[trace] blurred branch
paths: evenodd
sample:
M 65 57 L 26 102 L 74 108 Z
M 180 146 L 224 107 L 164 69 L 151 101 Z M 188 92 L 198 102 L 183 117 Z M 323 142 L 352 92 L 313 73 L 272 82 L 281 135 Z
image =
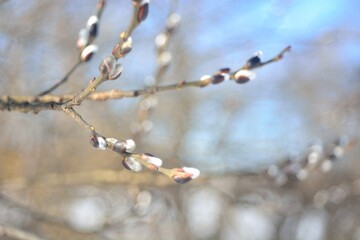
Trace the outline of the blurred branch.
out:
M 14 207 L 29 215 L 32 219 L 48 224 L 50 224 L 58 226 L 78 235 L 81 236 L 85 237 L 87 239 L 91 238 L 92 239 L 98 239 L 100 234 L 100 232 L 99 231 L 87 232 L 83 232 L 79 231 L 66 221 L 36 210 L 31 207 L 32 206 L 27 206 L 21 203 L 1 192 L 0 193 L 0 200 L 2 201 L 9 206 Z M 26 183 L 23 187 L 25 188 L 29 186 L 29 183 L 25 181 L 23 180 L 24 184 L 26 182 Z M 0 226 L 0 237 L 1 235 L 1 224 Z M 51 178 L 48 178 L 44 180 L 51 180 Z M 23 238 L 18 238 L 21 239 Z M 103 239 L 105 238 L 100 238 Z
M 17 228 L 6 226 L 0 224 L 0 237 L 11 238 L 11 239 L 22 240 L 43 240 L 45 239 L 38 237 L 40 236 L 35 235 L 32 233 L 21 230 Z

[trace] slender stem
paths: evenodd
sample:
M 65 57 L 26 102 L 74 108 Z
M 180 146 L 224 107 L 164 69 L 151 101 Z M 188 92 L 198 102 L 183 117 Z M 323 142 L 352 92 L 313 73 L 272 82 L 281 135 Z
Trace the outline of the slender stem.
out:
M 50 93 L 56 89 L 63 84 L 67 82 L 72 73 L 81 65 L 82 61 L 79 59 L 65 75 L 61 80 L 56 83 L 51 87 L 39 93 L 37 96 L 43 96 Z
M 101 74 L 99 76 L 91 80 L 89 84 L 82 92 L 75 96 L 69 101 L 66 103 L 64 103 L 63 108 L 67 108 L 71 107 L 75 105 L 80 105 L 83 100 L 96 90 L 96 89 L 100 84 L 106 80 L 106 76 Z
M 74 119 L 78 124 L 86 130 L 88 131 L 92 134 L 94 134 L 99 135 L 97 134 L 96 134 L 95 129 L 92 125 L 85 121 L 80 114 L 75 111 L 72 107 L 68 108 L 64 108 L 63 111 L 68 115 Z

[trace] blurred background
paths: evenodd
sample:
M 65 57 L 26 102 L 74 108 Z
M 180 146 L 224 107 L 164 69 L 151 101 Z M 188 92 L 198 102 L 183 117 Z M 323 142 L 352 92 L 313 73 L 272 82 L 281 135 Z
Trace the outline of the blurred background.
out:
M 289 44 L 293 50 L 280 61 L 255 70 L 256 78 L 243 86 L 230 81 L 204 88 L 189 88 L 158 93 L 152 96 L 104 101 L 86 101 L 76 110 L 103 135 L 120 139 L 134 138 L 138 152 L 149 152 L 163 159 L 165 167 L 191 166 L 201 170 L 200 178 L 182 186 L 162 175 L 149 171 L 135 173 L 124 170 L 119 156 L 110 151 L 99 151 L 90 146 L 88 133 L 62 112 L 44 111 L 37 113 L 0 112 L 0 239 L 7 239 L 4 229 L 21 230 L 36 235 L 40 239 L 287 239 L 360 239 L 360 203 L 359 145 L 355 143 L 359 139 L 360 63 L 360 2 L 335 0 L 319 1 L 301 0 L 225 1 L 168 1 L 152 0 L 148 19 L 133 33 L 133 51 L 125 58 L 119 60 L 125 69 L 120 79 L 100 85 L 99 91 L 114 89 L 129 90 L 141 89 L 155 83 L 163 85 L 198 79 L 205 74 L 213 74 L 220 68 L 239 69 L 256 51 L 263 51 L 262 60 L 271 59 Z M 1 0 L 0 8 L 0 95 L 34 95 L 50 87 L 78 61 L 79 53 L 76 44 L 79 30 L 85 26 L 88 18 L 96 12 L 96 0 L 27 1 Z M 110 53 L 120 33 L 127 28 L 132 12 L 132 1 L 108 0 L 100 22 L 99 35 L 95 41 L 99 49 L 90 62 L 82 64 L 65 84 L 53 92 L 58 95 L 78 93 L 97 74 L 100 61 Z M 168 15 L 174 11 L 181 16 L 180 28 L 171 36 L 168 50 L 172 57 L 169 67 L 159 75 L 159 62 L 154 41 L 157 35 L 164 31 Z

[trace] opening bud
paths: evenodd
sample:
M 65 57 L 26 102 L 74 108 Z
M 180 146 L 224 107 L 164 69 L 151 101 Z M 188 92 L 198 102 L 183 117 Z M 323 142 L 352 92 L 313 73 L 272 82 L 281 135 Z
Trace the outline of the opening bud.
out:
M 89 61 L 95 52 L 97 52 L 98 48 L 96 45 L 95 45 L 92 44 L 84 48 L 82 52 L 81 53 L 80 57 L 81 61 L 85 62 Z
M 255 78 L 256 76 L 256 74 L 249 70 L 243 69 L 236 72 L 233 77 L 236 83 L 242 84 L 247 82 Z
M 127 169 L 133 171 L 138 172 L 142 171 L 142 165 L 138 162 L 134 159 L 136 158 L 131 157 L 127 157 L 122 160 L 122 162 L 123 166 Z
M 90 37 L 95 38 L 97 36 L 98 30 L 98 23 L 99 21 L 97 16 L 94 15 L 90 17 L 87 22 L 87 26 L 86 26 Z
M 128 37 L 126 41 L 121 44 L 120 53 L 123 57 L 124 56 L 129 53 L 132 49 L 132 38 L 130 37 Z
M 90 144 L 94 147 L 98 149 L 105 150 L 107 148 L 107 144 L 106 140 L 102 137 L 92 136 L 90 139 Z
M 158 158 L 153 155 L 149 153 L 145 153 L 141 155 L 141 158 L 146 161 L 150 164 L 154 165 L 154 169 L 158 169 L 157 168 L 162 166 L 163 161 L 159 158 Z
M 99 66 L 99 71 L 103 74 L 108 74 L 112 71 L 114 70 L 116 63 L 115 57 L 113 55 L 109 55 L 103 60 Z
M 184 168 L 179 168 L 173 169 L 173 174 L 172 178 L 178 183 L 182 183 L 180 184 L 186 183 L 196 178 L 200 175 L 200 171 L 198 169 L 194 168 L 186 167 L 182 167 Z
M 109 73 L 108 78 L 110 80 L 114 80 L 120 77 L 121 73 L 122 75 L 123 68 L 121 64 L 116 64 L 115 68 Z
M 136 145 L 135 141 L 131 139 L 127 139 L 126 141 L 125 139 L 125 144 L 126 152 L 133 152 L 135 150 L 136 146 Z

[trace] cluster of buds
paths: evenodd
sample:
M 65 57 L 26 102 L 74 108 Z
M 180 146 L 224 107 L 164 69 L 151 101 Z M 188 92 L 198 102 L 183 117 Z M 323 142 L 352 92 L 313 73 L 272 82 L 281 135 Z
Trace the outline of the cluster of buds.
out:
M 327 204 L 340 204 L 347 198 L 354 195 L 358 195 L 360 192 L 360 179 L 358 179 L 354 181 L 349 183 L 343 183 L 338 185 L 334 185 L 330 187 L 327 189 L 322 189 L 316 192 L 313 198 L 313 202 L 315 206 L 320 208 L 325 206 Z
M 326 173 L 331 170 L 334 162 L 342 158 L 346 150 L 353 146 L 355 142 L 350 140 L 347 136 L 343 136 L 336 141 L 331 147 L 326 155 L 324 152 L 323 146 L 319 144 L 315 144 L 310 147 L 308 152 L 305 157 L 301 158 L 299 161 L 295 161 L 287 160 L 278 165 L 273 165 L 269 167 L 266 171 L 266 175 L 272 179 L 277 185 L 281 186 L 286 184 L 290 180 L 298 180 L 302 181 L 307 179 L 311 171 L 318 169 L 322 172 Z
M 121 154 L 122 153 L 126 152 L 130 153 L 134 151 L 136 147 L 136 146 L 135 142 L 131 139 L 121 141 L 114 138 L 105 138 L 101 136 L 97 135 L 93 135 L 90 139 L 90 144 L 94 147 L 98 149 L 105 150 L 106 148 L 110 148 L 112 150 Z
M 77 42 L 77 47 L 81 50 L 80 59 L 82 62 L 86 62 L 90 60 L 93 55 L 97 50 L 97 46 L 93 44 L 92 43 L 97 36 L 98 35 L 99 25 L 99 18 L 101 15 L 101 13 L 105 4 L 105 0 L 100 0 L 98 4 L 98 10 L 97 15 L 92 15 L 88 20 L 85 28 L 84 28 L 79 31 L 79 36 Z
M 120 77 L 121 73 L 122 75 L 123 68 L 121 64 L 117 64 L 116 61 L 115 57 L 113 55 L 109 55 L 101 62 L 99 66 L 99 70 L 101 74 L 105 75 L 108 80 L 114 80 Z
M 180 15 L 176 13 L 172 13 L 168 17 L 165 30 L 156 36 L 155 41 L 155 45 L 157 50 L 158 60 L 159 69 L 162 70 L 166 68 L 170 65 L 172 58 L 171 52 L 167 51 L 169 45 L 170 39 L 178 27 L 180 23 Z
M 200 78 L 201 83 L 202 85 L 200 86 L 206 86 L 210 84 L 210 83 L 214 84 L 218 84 L 230 79 L 235 81 L 237 83 L 242 84 L 247 82 L 255 78 L 256 74 L 252 71 L 245 69 L 241 69 L 233 73 L 230 72 L 230 68 L 222 68 L 212 75 L 205 75 Z
M 245 65 L 236 71 L 231 73 L 229 68 L 223 68 L 218 71 L 212 75 L 205 75 L 200 78 L 201 86 L 206 86 L 210 84 L 210 83 L 214 84 L 218 84 L 226 80 L 230 79 L 234 81 L 239 84 L 243 84 L 248 82 L 256 77 L 256 74 L 251 70 L 279 60 L 283 57 L 284 53 L 290 51 L 291 47 L 289 46 L 284 49 L 275 57 L 267 61 L 263 62 L 260 57 L 263 53 L 259 50 L 255 55 L 246 61 Z
M 158 171 L 168 176 L 178 183 L 186 183 L 196 178 L 200 175 L 200 171 L 196 168 L 184 167 L 180 168 L 168 169 L 162 167 L 163 161 L 159 158 L 150 153 L 146 153 L 138 154 L 132 152 L 135 150 L 136 146 L 135 142 L 131 139 L 123 141 L 112 138 L 105 138 L 99 135 L 93 135 L 90 139 L 90 144 L 94 147 L 98 149 L 104 150 L 108 148 L 116 152 L 122 156 L 122 165 L 127 169 L 131 171 L 137 172 L 141 172 L 144 166 L 145 167 L 151 170 Z

